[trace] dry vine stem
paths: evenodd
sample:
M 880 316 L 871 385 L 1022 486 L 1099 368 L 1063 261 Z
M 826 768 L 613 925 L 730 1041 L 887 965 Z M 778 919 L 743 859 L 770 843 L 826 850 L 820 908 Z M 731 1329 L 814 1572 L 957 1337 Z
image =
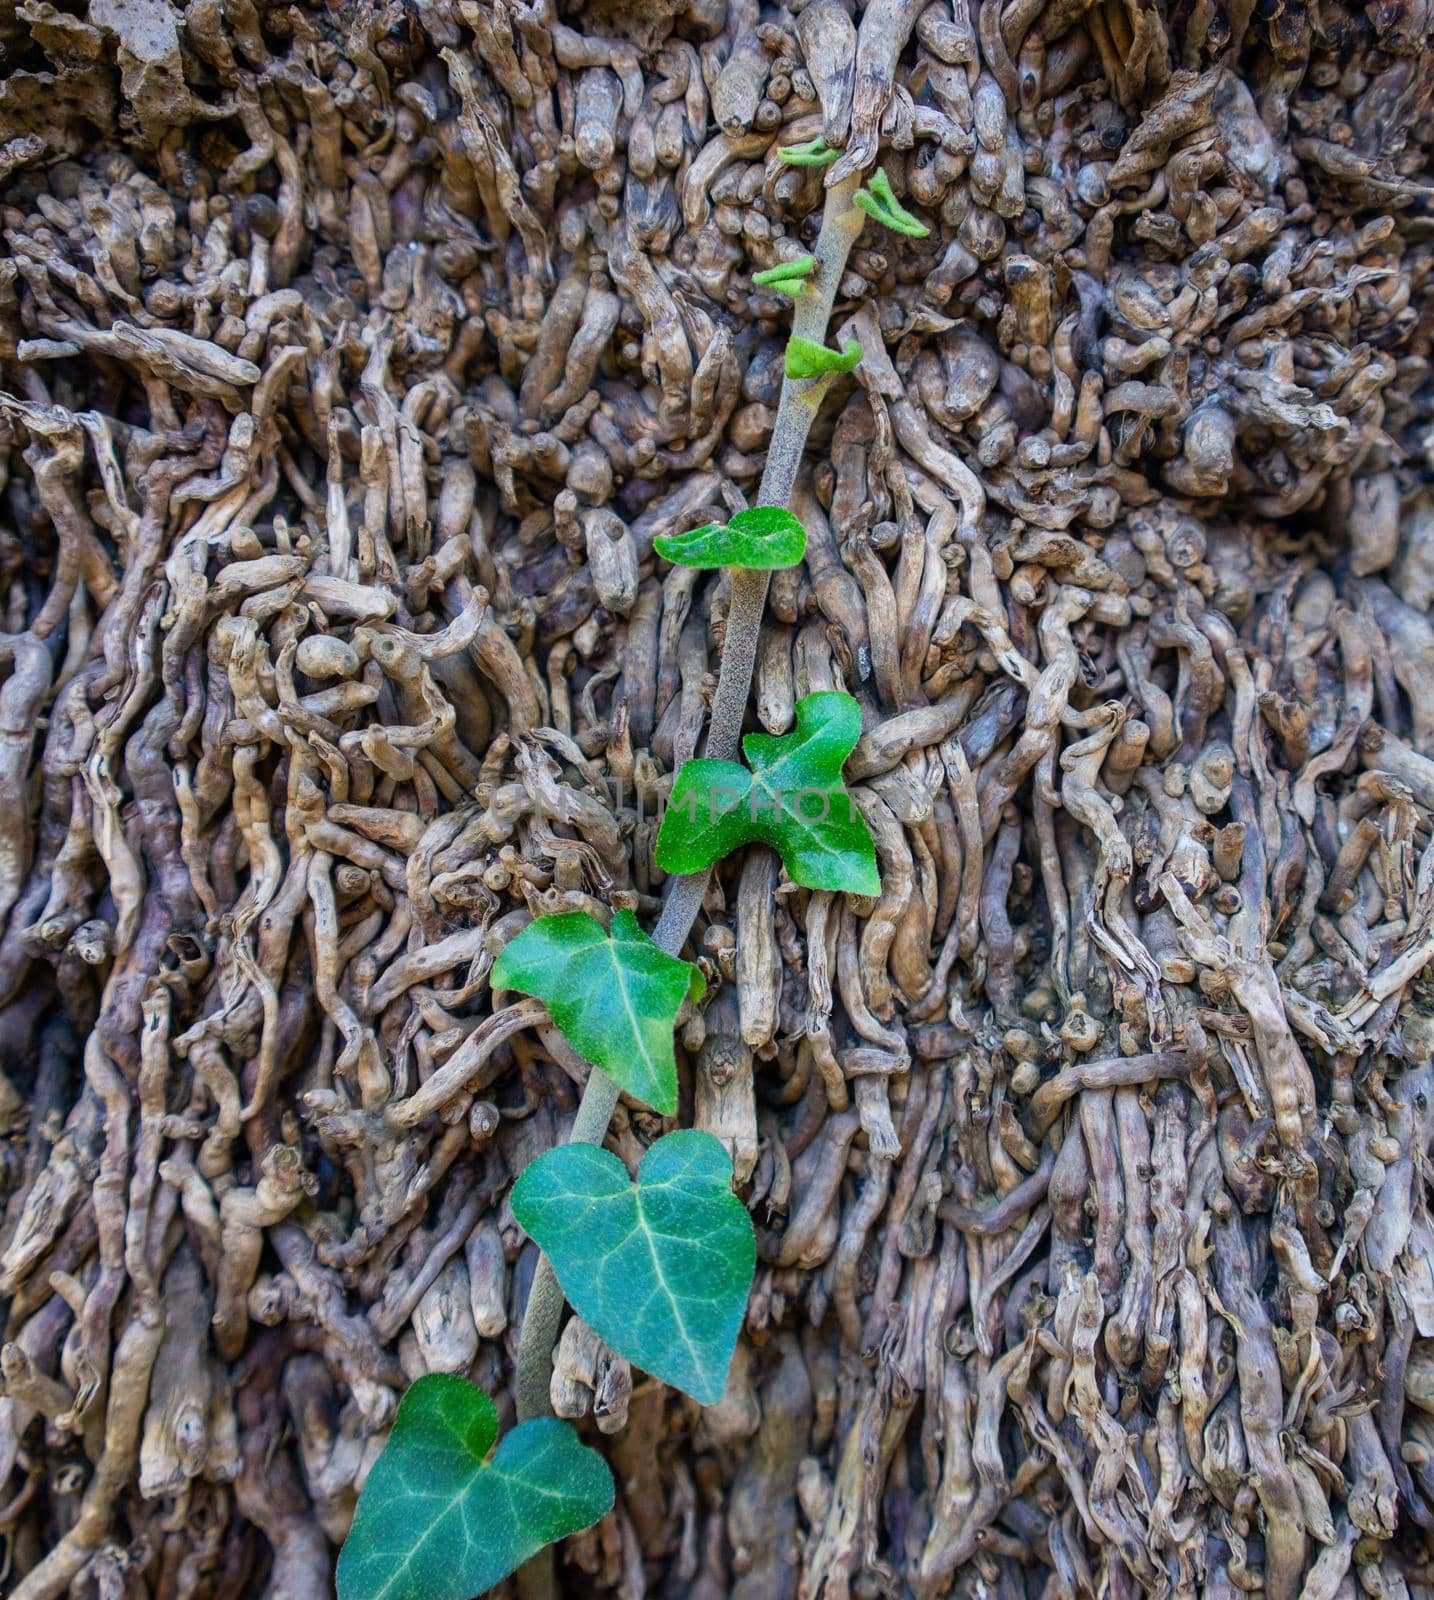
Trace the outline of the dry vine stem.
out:
M 616 1509 L 560 1552 L 567 1593 L 707 1600 L 1266 1595 L 1272 1600 L 1401 1600 L 1434 1584 L 1434 1231 L 1428 1202 L 1434 1117 L 1434 505 L 1430 505 L 1430 24 L 1421 8 L 999 0 L 920 3 L 439 0 L 331 9 L 210 1 L 60 9 L 33 0 L 5 21 L 0 113 L 0 1192 L 0 1588 L 17 1599 L 320 1597 L 399 1395 L 422 1372 L 464 1371 L 513 1414 L 519 1328 L 551 1396 L 613 1462 Z M 703 964 L 709 996 L 680 1026 L 681 1115 L 729 1143 L 758 1232 L 760 1265 L 727 1395 L 706 1413 L 612 1359 L 578 1323 L 538 1339 L 539 1263 L 505 1199 L 529 1159 L 587 1128 L 634 1166 L 664 1123 L 633 1104 L 602 1108 L 534 1003 L 491 993 L 494 956 L 536 914 L 618 907 Z M 756 849 L 701 882 L 665 885 L 651 858 L 658 807 L 685 756 L 730 753 L 742 724 L 784 732 L 798 696 L 830 687 L 861 699 L 865 731 L 846 773 L 877 843 L 884 891 L 871 903 L 797 889 Z M 765 583 L 666 569 L 652 541 L 768 499 L 788 502 L 809 531 L 806 564 Z M 802 406 L 781 377 L 792 322 L 806 337 L 860 341 L 863 364 Z M 851 186 L 879 166 L 930 235 L 842 237 Z M 792 303 L 752 275 L 816 253 L 818 284 Z M 829 168 L 787 166 L 777 150 L 822 137 L 845 153 Z

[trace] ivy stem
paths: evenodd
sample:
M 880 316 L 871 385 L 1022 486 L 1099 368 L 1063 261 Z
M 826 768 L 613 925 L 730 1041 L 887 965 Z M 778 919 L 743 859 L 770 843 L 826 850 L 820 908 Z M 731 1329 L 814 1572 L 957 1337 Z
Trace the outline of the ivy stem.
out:
M 552 1370 L 552 1351 L 556 1342 L 564 1301 L 558 1280 L 546 1254 L 540 1254 L 527 1302 L 519 1340 L 516 1370 L 518 1420 L 552 1414 L 549 1393 Z M 569 1136 L 569 1142 L 602 1143 L 621 1092 L 614 1080 L 595 1066 L 589 1074 Z
M 735 568 L 719 673 L 704 756 L 729 761 L 737 755 L 771 573 Z M 822 342 L 851 249 L 866 218 L 852 203 L 862 176 L 858 173 L 827 188 L 821 228 L 813 250 L 816 269 L 794 304 L 792 335 Z M 552 1357 L 565 1300 L 547 1255 L 540 1255 L 523 1317 L 517 1356 L 516 1384 L 518 1420 L 551 1414 L 550 1391 Z M 785 378 L 756 505 L 788 507 L 809 431 L 832 380 L 831 374 L 810 380 Z M 679 955 L 700 910 L 711 874 L 710 869 L 672 879 L 653 938 L 669 955 Z M 613 1080 L 595 1066 L 589 1073 L 568 1141 L 601 1144 L 621 1093 Z
M 770 572 L 737 569 L 732 572 L 731 596 L 708 737 L 703 754 L 710 759 L 731 760 L 737 757 L 770 579 Z M 828 189 L 820 232 L 814 248 L 815 270 L 802 295 L 795 300 L 792 334 L 823 343 L 846 261 L 866 218 L 851 202 L 861 182 L 859 173 Z M 809 432 L 832 380 L 831 374 L 814 379 L 798 380 L 784 377 L 776 418 L 756 504 L 788 508 Z M 701 908 L 712 869 L 675 879 L 668 892 L 653 938 L 669 954 L 678 955 Z

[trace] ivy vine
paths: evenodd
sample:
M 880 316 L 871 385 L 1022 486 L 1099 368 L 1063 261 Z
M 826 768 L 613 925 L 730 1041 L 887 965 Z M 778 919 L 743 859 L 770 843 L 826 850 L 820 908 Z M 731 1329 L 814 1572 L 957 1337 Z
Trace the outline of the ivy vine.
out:
M 543 1251 L 524 1315 L 518 1358 L 518 1424 L 500 1442 L 494 1400 L 463 1378 L 434 1375 L 417 1380 L 400 1404 L 391 1434 L 363 1489 L 338 1570 L 339 1600 L 463 1600 L 498 1582 L 549 1544 L 598 1520 L 614 1502 L 610 1472 L 570 1425 L 551 1417 L 547 1395 L 553 1350 L 565 1300 L 629 1362 L 708 1405 L 722 1398 L 757 1260 L 753 1223 L 732 1186 L 732 1161 L 720 1140 L 699 1129 L 678 1130 L 654 1142 L 633 1181 L 620 1159 L 600 1147 L 621 1091 L 670 1116 L 678 1106 L 672 1031 L 680 1009 L 705 988 L 697 967 L 679 959 L 716 863 L 750 841 L 775 847 L 792 881 L 816 889 L 870 896 L 880 890 L 873 840 L 840 775 L 860 732 L 860 707 L 843 692 L 812 693 L 797 703 L 795 728 L 787 735 L 741 734 L 770 572 L 802 560 L 806 531 L 787 508 L 812 420 L 833 378 L 860 363 L 859 343 L 834 352 L 822 342 L 846 261 L 866 216 L 909 236 L 928 230 L 898 202 L 880 168 L 864 190 L 853 177 L 829 186 L 815 252 L 755 274 L 754 282 L 792 296 L 795 312 L 777 418 L 756 506 L 729 519 L 655 541 L 656 553 L 675 564 L 732 570 L 732 595 L 706 753 L 679 769 L 658 838 L 656 862 L 673 876 L 656 930 L 649 936 L 629 911 L 615 911 L 610 928 L 583 912 L 539 917 L 499 954 L 492 987 L 534 995 L 592 1070 L 567 1144 L 539 1156 L 520 1174 L 510 1197 L 515 1217 Z M 827 166 L 842 153 L 818 139 L 780 151 L 795 166 Z

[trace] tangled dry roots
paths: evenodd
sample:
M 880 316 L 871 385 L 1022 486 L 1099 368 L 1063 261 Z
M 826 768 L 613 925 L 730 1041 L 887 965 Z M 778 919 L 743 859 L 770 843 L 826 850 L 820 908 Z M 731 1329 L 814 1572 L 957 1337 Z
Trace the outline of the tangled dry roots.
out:
M 838 0 L 601 0 L 560 20 L 552 0 L 422 0 L 348 6 L 25 0 L 4 19 L 0 777 L 1 1294 L 0 1581 L 12 1597 L 319 1597 L 403 1385 L 425 1370 L 465 1371 L 510 1404 L 513 1340 L 535 1258 L 504 1202 L 512 1175 L 562 1135 L 582 1073 L 533 1002 L 490 992 L 493 954 L 537 912 L 659 905 L 654 820 L 675 766 L 699 748 L 729 593 L 725 578 L 664 567 L 651 541 L 744 505 L 764 459 L 790 311 L 751 275 L 811 243 L 825 174 L 782 165 L 776 146 L 826 134 L 850 171 L 878 159 L 932 233 L 922 242 L 867 227 L 831 330 L 866 352 L 820 418 L 795 502 L 811 538 L 806 567 L 777 576 L 760 652 L 754 719 L 781 732 L 800 693 L 840 685 L 861 698 L 867 730 L 848 771 L 877 842 L 885 886 L 874 904 L 795 889 L 760 848 L 723 869 L 693 937 L 712 999 L 682 1024 L 683 1118 L 726 1139 L 759 1233 L 760 1266 L 728 1396 L 704 1414 L 568 1325 L 552 1398 L 605 1446 L 620 1484 L 615 1512 L 563 1549 L 562 1580 L 575 1595 L 1064 1599 L 1264 1592 L 1270 1600 L 1393 1600 L 1434 1583 L 1434 1233 L 1427 1204 L 1434 1119 L 1434 503 L 1430 496 L 1430 62 L 1424 5 L 1175 0 L 876 0 L 853 19 Z M 634 1106 L 615 1120 L 613 1146 L 632 1160 L 662 1125 Z

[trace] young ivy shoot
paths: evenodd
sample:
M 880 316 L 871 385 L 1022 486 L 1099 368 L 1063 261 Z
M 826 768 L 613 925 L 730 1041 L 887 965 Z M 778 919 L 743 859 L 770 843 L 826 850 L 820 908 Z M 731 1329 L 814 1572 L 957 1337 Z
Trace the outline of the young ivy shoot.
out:
M 610 1471 L 569 1425 L 547 1414 L 552 1351 L 565 1300 L 619 1356 L 708 1406 L 722 1399 L 757 1261 L 753 1225 L 733 1186 L 732 1158 L 721 1140 L 697 1128 L 670 1132 L 650 1146 L 634 1178 L 619 1157 L 600 1148 L 620 1092 L 670 1117 L 680 1106 L 673 1031 L 683 1006 L 701 1000 L 706 982 L 696 966 L 679 959 L 715 865 L 749 843 L 775 849 L 791 882 L 815 890 L 869 896 L 881 892 L 872 835 L 841 773 L 861 733 L 861 707 L 845 692 L 813 692 L 797 702 L 795 729 L 782 736 L 741 732 L 769 573 L 803 561 L 807 534 L 787 506 L 810 425 L 831 383 L 863 359 L 856 340 L 836 352 L 823 343 L 838 284 L 865 216 L 913 237 L 928 230 L 900 204 L 880 168 L 863 189 L 851 178 L 829 185 L 815 251 L 753 274 L 753 282 L 792 298 L 795 324 L 784 355 L 784 383 L 757 505 L 716 522 L 653 540 L 656 555 L 678 566 L 733 571 L 733 595 L 706 753 L 678 770 L 656 843 L 656 863 L 673 876 L 655 934 L 646 933 L 630 910 L 615 909 L 609 927 L 583 911 L 539 917 L 509 941 L 491 968 L 492 988 L 534 996 L 591 1071 L 568 1142 L 531 1160 L 511 1191 L 512 1213 L 543 1252 L 529 1295 L 517 1357 L 519 1422 L 500 1442 L 493 1398 L 459 1376 L 429 1375 L 410 1388 L 360 1498 L 338 1570 L 339 1600 L 462 1600 L 494 1585 L 552 1542 L 595 1523 L 614 1503 Z M 781 151 L 789 165 L 825 168 L 842 154 L 819 139 Z

